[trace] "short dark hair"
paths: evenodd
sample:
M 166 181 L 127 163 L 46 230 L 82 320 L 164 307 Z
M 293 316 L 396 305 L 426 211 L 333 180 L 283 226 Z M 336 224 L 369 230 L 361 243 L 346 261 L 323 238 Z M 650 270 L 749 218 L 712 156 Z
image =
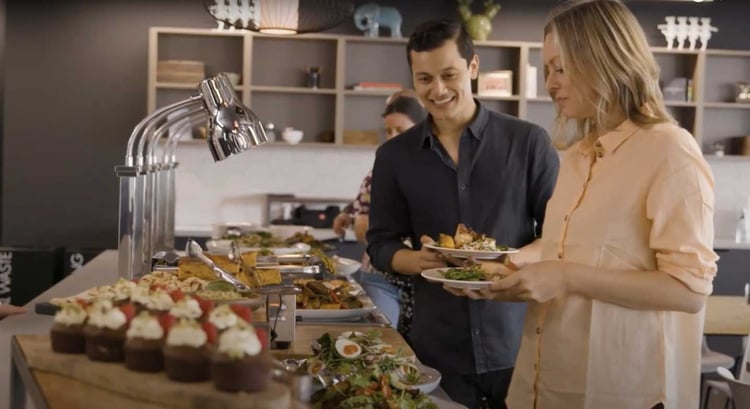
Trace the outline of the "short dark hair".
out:
M 465 29 L 461 23 L 455 20 L 447 19 L 441 19 L 424 22 L 417 26 L 414 32 L 410 37 L 407 46 L 407 58 L 410 68 L 412 64 L 410 52 L 413 51 L 417 52 L 430 51 L 443 46 L 447 41 L 451 40 L 455 41 L 460 55 L 466 60 L 468 65 L 475 54 L 473 42 Z
M 406 96 L 399 96 L 392 100 L 386 107 L 382 115 L 384 117 L 393 113 L 399 113 L 407 116 L 415 124 L 419 123 L 426 118 L 427 114 L 425 109 L 421 104 L 417 98 Z

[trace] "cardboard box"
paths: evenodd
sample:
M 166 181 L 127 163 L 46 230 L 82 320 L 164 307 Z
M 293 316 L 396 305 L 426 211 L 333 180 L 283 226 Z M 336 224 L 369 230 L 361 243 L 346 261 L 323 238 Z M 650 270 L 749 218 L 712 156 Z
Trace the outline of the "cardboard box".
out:
M 343 135 L 343 143 L 353 145 L 379 145 L 380 139 L 379 132 L 375 131 L 363 130 L 344 130 Z
M 165 60 L 157 62 L 157 82 L 182 83 L 197 83 L 205 79 L 205 63 L 201 61 L 179 60 Z

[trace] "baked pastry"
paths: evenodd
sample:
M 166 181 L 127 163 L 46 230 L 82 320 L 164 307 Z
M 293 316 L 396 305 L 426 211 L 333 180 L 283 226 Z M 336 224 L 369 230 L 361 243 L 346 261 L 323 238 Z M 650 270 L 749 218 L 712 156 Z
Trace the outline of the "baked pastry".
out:
M 157 372 L 162 370 L 164 365 L 162 352 L 164 336 L 164 330 L 155 316 L 146 311 L 143 311 L 132 319 L 127 330 L 124 351 L 125 366 L 129 369 L 141 372 Z
M 77 354 L 81 354 L 85 352 L 84 326 L 87 318 L 87 314 L 83 303 L 66 303 L 55 313 L 54 322 L 50 332 L 51 346 L 53 351 L 60 353 Z
M 212 378 L 216 389 L 231 392 L 243 391 L 250 392 L 255 392 L 265 389 L 271 380 L 272 374 L 272 364 L 271 357 L 253 326 L 242 322 L 237 325 L 226 330 L 219 337 L 217 349 L 213 356 L 211 367 Z

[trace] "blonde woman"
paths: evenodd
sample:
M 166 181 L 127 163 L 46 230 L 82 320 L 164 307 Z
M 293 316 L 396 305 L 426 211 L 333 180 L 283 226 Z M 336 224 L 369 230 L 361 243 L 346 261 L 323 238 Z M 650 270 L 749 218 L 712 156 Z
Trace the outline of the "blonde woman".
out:
M 553 195 L 548 202 L 542 237 L 511 260 L 521 268 L 482 293 L 463 292 L 470 297 L 529 301 L 529 305 L 519 354 L 506 403 L 511 409 L 599 409 L 698 408 L 700 357 L 705 297 L 711 292 L 717 257 L 713 251 L 713 177 L 692 135 L 677 125 L 665 108 L 658 83 L 659 70 L 636 18 L 619 0 L 597 0 L 573 3 L 553 16 L 546 26 L 543 49 L 547 89 L 555 102 L 560 128 L 575 124 L 573 139 L 561 134 L 560 144 L 567 146 Z M 500 264 L 486 264 L 487 269 L 505 270 Z

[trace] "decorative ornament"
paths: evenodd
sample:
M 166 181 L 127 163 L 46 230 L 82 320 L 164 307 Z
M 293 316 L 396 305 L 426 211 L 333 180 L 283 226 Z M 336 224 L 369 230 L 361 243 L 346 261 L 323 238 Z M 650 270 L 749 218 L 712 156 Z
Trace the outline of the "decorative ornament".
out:
M 485 0 L 483 4 L 484 9 L 481 14 L 472 13 L 471 8 L 471 4 L 473 0 L 457 0 L 458 6 L 458 12 L 465 27 L 470 37 L 474 40 L 483 41 L 487 39 L 492 29 L 492 20 L 497 13 L 502 7 L 492 0 Z
M 354 13 L 354 21 L 355 25 L 359 30 L 363 31 L 366 37 L 379 37 L 379 29 L 381 25 L 388 27 L 392 38 L 399 38 L 402 36 L 401 31 L 402 17 L 399 11 L 392 7 L 382 7 L 375 3 L 366 3 L 357 8 Z

